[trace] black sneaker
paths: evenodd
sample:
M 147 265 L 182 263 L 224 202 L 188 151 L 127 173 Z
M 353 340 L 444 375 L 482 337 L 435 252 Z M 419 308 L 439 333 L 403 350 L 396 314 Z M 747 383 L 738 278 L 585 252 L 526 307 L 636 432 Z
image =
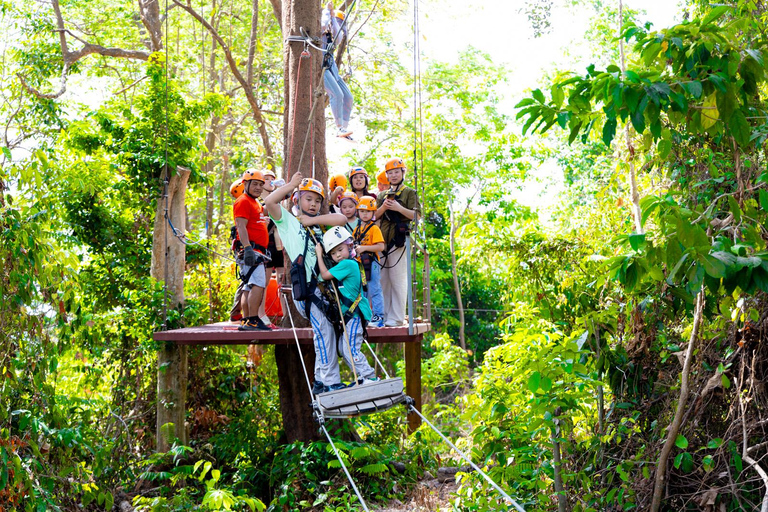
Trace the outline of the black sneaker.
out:
M 315 395 L 321 394 L 328 391 L 328 387 L 326 386 L 321 382 L 317 380 L 315 380 L 312 389 L 312 394 Z
M 340 382 L 340 383 L 333 384 L 328 387 L 328 390 L 331 391 L 335 391 L 337 390 L 344 389 L 348 386 L 345 384 Z
M 263 322 L 260 318 L 256 317 L 249 317 L 245 323 L 238 328 L 239 331 L 270 331 L 271 329 L 266 325 Z

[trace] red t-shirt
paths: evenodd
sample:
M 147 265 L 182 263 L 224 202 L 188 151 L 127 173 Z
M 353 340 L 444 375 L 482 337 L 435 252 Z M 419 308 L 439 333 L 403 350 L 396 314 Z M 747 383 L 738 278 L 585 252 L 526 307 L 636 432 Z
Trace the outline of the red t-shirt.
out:
M 250 241 L 262 247 L 267 247 L 269 240 L 267 228 L 265 224 L 261 222 L 263 209 L 258 201 L 243 193 L 235 202 L 233 206 L 233 215 L 235 219 L 244 217 L 247 221 L 247 230 Z M 239 231 L 237 237 L 239 240 Z

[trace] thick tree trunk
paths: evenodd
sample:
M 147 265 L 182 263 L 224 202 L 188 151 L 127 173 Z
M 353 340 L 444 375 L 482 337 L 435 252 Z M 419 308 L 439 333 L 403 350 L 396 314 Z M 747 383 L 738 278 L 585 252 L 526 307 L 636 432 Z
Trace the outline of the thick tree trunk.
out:
M 284 98 L 285 104 L 283 120 L 284 146 L 283 169 L 282 177 L 288 180 L 295 172 L 300 171 L 304 177 L 313 177 L 325 185 L 327 181 L 327 165 L 325 149 L 324 91 L 321 74 L 322 54 L 310 48 L 311 57 L 302 59 L 303 44 L 284 41 Z M 288 442 L 318 440 L 320 436 L 307 404 L 309 400 L 296 347 L 288 347 L 276 352 L 280 385 L 280 396 L 284 428 Z M 306 0 L 296 0 L 283 5 L 281 26 L 285 35 L 300 35 L 302 26 L 310 36 L 318 37 L 320 27 L 320 5 L 315 2 Z M 297 326 L 307 326 L 308 322 L 301 317 L 295 309 L 292 301 L 287 301 Z M 314 354 L 304 354 L 310 379 L 314 365 Z
M 168 219 L 175 226 L 184 226 L 186 221 L 185 193 L 190 174 L 190 169 L 179 168 L 169 181 L 166 199 L 158 198 L 153 236 L 151 276 L 160 281 L 164 281 L 168 296 L 168 309 L 175 308 L 184 302 L 183 282 L 185 265 L 185 245 L 175 237 L 165 217 L 167 204 Z M 181 347 L 171 343 L 166 345 L 158 351 L 157 426 L 157 450 L 163 452 L 167 451 L 176 437 L 183 443 L 187 442 L 185 423 L 188 361 L 187 356 L 187 347 Z

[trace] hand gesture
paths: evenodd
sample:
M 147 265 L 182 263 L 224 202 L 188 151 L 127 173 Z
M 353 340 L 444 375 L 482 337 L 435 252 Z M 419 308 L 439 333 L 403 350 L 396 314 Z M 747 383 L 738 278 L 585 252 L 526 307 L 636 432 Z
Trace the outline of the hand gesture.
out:
M 323 247 L 321 243 L 317 243 L 315 249 L 316 249 L 316 253 L 319 259 L 320 258 L 321 258 L 323 254 Z
M 303 177 L 300 172 L 296 172 L 291 178 L 291 179 L 290 183 L 295 187 L 299 185 L 303 178 Z

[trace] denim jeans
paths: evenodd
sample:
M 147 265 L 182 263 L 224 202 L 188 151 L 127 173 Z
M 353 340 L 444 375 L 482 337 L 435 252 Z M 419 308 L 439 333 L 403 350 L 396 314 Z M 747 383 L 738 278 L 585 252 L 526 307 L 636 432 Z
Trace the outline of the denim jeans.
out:
M 340 77 L 338 68 L 332 59 L 330 68 L 324 71 L 324 86 L 329 98 L 331 110 L 336 124 L 338 128 L 348 128 L 348 125 L 353 105 L 353 97 L 348 87 Z
M 367 298 L 369 299 L 373 315 L 384 318 L 384 304 L 380 280 L 381 266 L 374 261 L 371 270 L 371 278 L 368 284 Z

